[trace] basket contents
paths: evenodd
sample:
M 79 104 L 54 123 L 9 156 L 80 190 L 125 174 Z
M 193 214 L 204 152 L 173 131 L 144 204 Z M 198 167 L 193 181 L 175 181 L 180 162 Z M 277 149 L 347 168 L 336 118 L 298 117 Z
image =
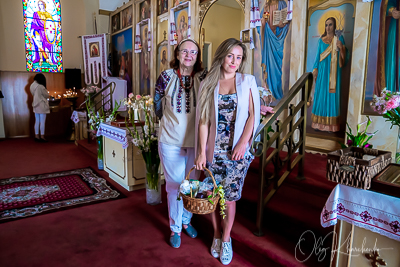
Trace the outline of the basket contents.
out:
M 214 186 L 213 183 L 206 178 L 203 182 L 196 180 L 184 180 L 183 182 L 180 186 L 180 193 L 189 196 L 193 198 L 204 198 L 212 194 L 212 190 Z
M 225 196 L 224 191 L 222 185 L 217 184 L 211 172 L 207 169 L 205 169 L 211 176 L 206 178 L 202 181 L 194 180 L 188 178 L 191 171 L 195 169 L 192 168 L 186 178 L 182 183 L 179 188 L 179 193 L 178 200 L 183 199 L 185 209 L 192 213 L 201 214 L 207 214 L 215 211 L 216 206 L 219 201 L 220 207 L 220 213 L 225 219 L 225 214 L 224 210 L 226 209 Z

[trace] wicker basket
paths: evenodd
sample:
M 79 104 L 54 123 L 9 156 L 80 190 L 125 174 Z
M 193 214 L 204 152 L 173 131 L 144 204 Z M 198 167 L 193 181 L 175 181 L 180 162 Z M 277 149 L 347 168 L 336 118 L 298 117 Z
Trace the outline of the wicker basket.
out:
M 327 171 L 327 176 L 328 180 L 350 186 L 363 189 L 369 189 L 371 185 L 371 179 L 385 168 L 391 161 L 391 152 L 365 148 L 351 147 L 338 150 L 328 154 Z M 376 157 L 368 161 L 363 159 L 363 155 L 371 155 Z
M 215 190 L 213 190 L 213 194 L 211 198 L 193 198 L 184 194 L 180 193 L 181 198 L 182 197 L 184 208 L 188 211 L 195 214 L 208 214 L 214 212 L 218 204 L 219 198 L 219 194 L 215 195 Z M 204 169 L 209 173 L 212 178 L 214 184 L 214 188 L 217 188 L 216 183 L 214 178 L 211 172 L 206 168 Z M 189 172 L 185 178 L 187 180 L 189 180 L 190 173 L 196 168 L 193 167 Z M 214 204 L 213 204 L 209 201 L 211 200 Z

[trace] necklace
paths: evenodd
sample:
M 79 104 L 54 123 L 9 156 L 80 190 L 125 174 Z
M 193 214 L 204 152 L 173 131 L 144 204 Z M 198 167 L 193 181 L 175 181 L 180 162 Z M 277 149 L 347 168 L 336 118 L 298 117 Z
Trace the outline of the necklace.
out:
M 185 89 L 185 91 L 187 91 L 192 88 L 193 84 L 193 79 L 194 73 L 193 71 L 191 75 L 188 75 L 182 76 L 180 72 L 180 69 L 178 68 L 177 72 L 180 82 L 181 87 Z

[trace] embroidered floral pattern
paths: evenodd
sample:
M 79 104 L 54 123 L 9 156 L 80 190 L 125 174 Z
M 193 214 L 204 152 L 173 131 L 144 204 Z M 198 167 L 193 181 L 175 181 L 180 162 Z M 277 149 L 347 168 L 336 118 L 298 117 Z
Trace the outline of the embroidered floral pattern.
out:
M 219 113 L 218 117 L 217 134 L 214 151 L 214 158 L 212 163 L 207 162 L 207 167 L 213 174 L 217 182 L 222 184 L 225 194 L 226 201 L 236 201 L 240 199 L 245 177 L 249 166 L 254 157 L 247 150 L 242 160 L 235 161 L 231 160 L 234 133 L 234 129 L 236 118 L 237 97 L 236 93 L 231 95 L 219 95 L 218 100 L 218 105 Z
M 343 204 L 341 203 L 340 202 L 337 206 L 337 210 L 339 213 L 343 213 L 345 210 L 345 208 Z
M 367 212 L 369 211 L 365 211 L 361 213 L 360 216 L 364 221 L 365 222 L 367 222 L 372 219 L 372 216 Z
M 177 112 L 180 113 L 182 112 L 182 97 L 183 89 L 179 84 L 179 87 L 177 97 Z
M 190 91 L 194 91 L 192 90 L 188 90 L 186 91 L 185 92 L 185 97 L 186 95 L 185 102 L 186 113 L 190 113 Z
M 166 73 L 168 72 L 164 71 L 160 74 L 160 76 L 157 80 L 155 87 L 155 95 L 154 100 L 155 112 L 157 116 L 161 119 L 163 115 L 162 111 L 163 111 L 162 107 L 162 103 L 161 99 L 165 96 L 165 91 L 169 82 L 172 78 Z
M 400 223 L 398 221 L 394 221 L 389 224 L 391 228 L 395 233 L 400 232 Z
M 324 208 L 323 212 L 322 215 L 323 213 L 323 218 L 326 220 L 328 220 L 330 213 L 327 209 Z

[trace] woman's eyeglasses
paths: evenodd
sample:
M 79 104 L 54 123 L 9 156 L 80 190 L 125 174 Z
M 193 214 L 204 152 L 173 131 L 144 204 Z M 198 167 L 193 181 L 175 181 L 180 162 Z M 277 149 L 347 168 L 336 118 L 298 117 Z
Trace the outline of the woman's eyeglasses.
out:
M 186 49 L 182 49 L 184 50 L 178 50 L 181 52 L 186 55 L 189 55 L 194 56 L 198 54 L 198 51 L 194 50 L 190 50 L 190 51 Z

